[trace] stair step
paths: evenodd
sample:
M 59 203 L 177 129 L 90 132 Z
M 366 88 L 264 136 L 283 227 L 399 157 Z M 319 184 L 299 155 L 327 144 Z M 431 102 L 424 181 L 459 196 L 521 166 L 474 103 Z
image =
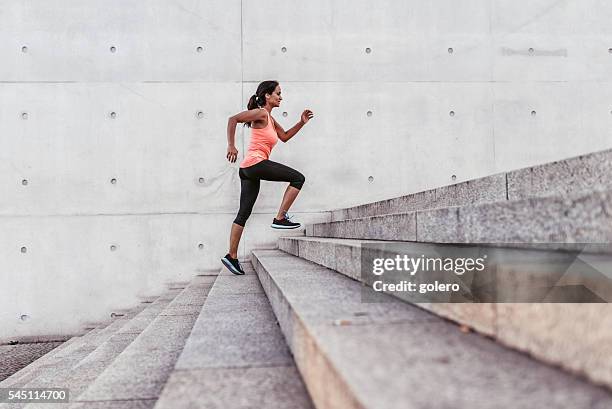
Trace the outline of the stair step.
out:
M 38 359 L 49 353 L 66 342 L 69 338 L 63 338 L 58 336 L 54 336 L 44 341 L 39 337 L 35 337 L 39 341 L 28 342 L 24 340 L 24 337 L 20 338 L 20 342 L 14 344 L 0 345 L 0 381 L 2 381 L 33 362 Z
M 510 200 L 512 201 L 534 197 L 571 195 L 594 190 L 612 190 L 612 149 L 598 152 L 536 166 L 493 175 L 417 193 L 333 211 L 331 213 L 331 221 L 335 221 L 394 213 L 405 213 L 422 210 Z
M 324 223 L 319 223 L 306 226 L 306 235 L 312 237 L 325 237 L 448 243 L 559 243 L 559 247 L 563 248 L 563 243 L 612 243 L 612 190 L 606 190 L 565 197 L 542 197 L 510 201 L 452 207 L 397 214 L 382 215 Z
M 112 336 L 102 343 L 94 350 L 68 370 L 57 371 L 45 377 L 38 376 L 28 387 L 64 387 L 70 390 L 70 401 L 75 400 L 114 360 L 125 348 L 135 340 L 138 336 L 170 303 L 181 291 L 170 289 L 151 304 L 143 304 L 147 307 L 134 316 L 132 312 L 126 314 L 123 320 L 123 324 Z M 28 404 L 25 409 L 46 409 L 45 404 Z
M 154 319 L 147 324 L 147 318 L 141 317 L 130 322 L 125 329 L 145 329 L 125 348 L 114 359 L 76 399 L 72 400 L 71 408 L 110 407 L 142 407 L 151 408 L 155 403 L 180 353 L 205 300 L 211 285 L 211 277 L 195 277 L 186 288 L 177 290 L 178 294 L 164 307 L 153 312 Z
M 538 362 L 476 333 L 464 333 L 454 324 L 388 296 L 384 303 L 361 303 L 361 291 L 369 291 L 358 282 L 321 266 L 276 250 L 255 250 L 252 261 L 315 405 L 318 409 L 329 408 L 421 408 L 444 407 L 475 409 L 497 407 L 528 408 L 541 407 L 570 408 L 585 407 L 602 409 L 612 406 L 612 395 L 605 389 L 591 384 L 563 371 Z
M 17 383 L 22 377 L 27 376 L 31 372 L 41 367 L 50 362 L 51 362 L 53 355 L 59 351 L 69 347 L 74 343 L 78 341 L 83 337 L 89 335 L 90 331 L 81 336 L 76 336 L 71 338 L 56 348 L 55 348 L 47 353 L 11 375 L 0 382 L 0 388 L 5 388 Z
M 243 264 L 245 276 L 235 276 L 224 269 L 217 279 L 196 322 L 177 363 L 154 409 L 207 408 L 289 408 L 293 409 L 312 408 L 312 404 L 299 375 L 268 301 L 250 263 Z
M 40 369 L 55 365 L 60 361 L 74 352 L 79 350 L 88 343 L 96 343 L 102 338 L 108 335 L 116 327 L 107 328 L 116 321 L 121 319 L 121 316 L 116 316 L 111 321 L 102 324 L 88 331 L 83 335 L 72 337 L 64 343 L 9 377 L 0 383 L 0 387 L 16 386 L 23 385 L 36 377 Z M 127 316 L 132 316 L 136 314 L 140 314 L 146 308 L 148 314 L 155 314 L 156 309 L 159 312 L 167 303 L 166 298 L 177 291 L 169 291 L 161 296 L 155 297 L 149 297 L 150 301 L 146 303 L 141 303 L 135 307 L 128 310 Z
M 29 387 L 34 384 L 48 382 L 57 379 L 66 373 L 70 373 L 71 368 L 76 365 L 98 347 L 110 338 L 125 325 L 129 323 L 130 319 L 136 314 L 140 314 L 144 309 L 150 309 L 149 313 L 153 313 L 161 305 L 167 304 L 166 297 L 171 297 L 178 293 L 176 290 L 169 290 L 156 301 L 152 304 L 140 304 L 132 309 L 130 313 L 124 316 L 117 317 L 109 324 L 103 327 L 98 327 L 66 348 L 57 351 L 46 360 L 31 368 L 25 375 L 20 377 L 18 381 L 11 383 L 10 386 L 15 387 Z
M 11 387 L 29 388 L 48 387 L 69 387 L 71 400 L 81 392 L 84 386 L 91 378 L 77 376 L 82 374 L 82 368 L 77 370 L 82 363 L 87 361 L 92 355 L 96 357 L 96 352 L 118 338 L 125 337 L 127 333 L 135 338 L 138 334 L 131 334 L 134 330 L 134 320 L 148 319 L 149 323 L 159 312 L 161 306 L 168 304 L 179 291 L 175 290 L 168 290 L 153 303 L 139 304 L 124 315 L 117 318 L 109 324 L 91 331 L 91 336 L 83 337 L 73 346 L 53 354 L 45 363 L 36 367 L 11 385 Z M 45 404 L 29 403 L 31 404 L 11 404 L 6 406 L 0 405 L 2 409 L 40 408 L 45 409 L 49 406 Z M 62 407 L 68 404 L 57 404 Z
M 539 359 L 559 366 L 587 377 L 592 381 L 612 388 L 612 362 L 608 359 L 612 337 L 608 330 L 612 325 L 612 304 L 606 303 L 581 304 L 577 303 L 497 303 L 418 303 L 417 306 L 428 310 L 438 315 L 458 322 L 494 338 L 505 345 L 527 352 Z M 283 237 L 278 240 L 279 249 L 285 252 L 328 268 L 367 285 L 361 275 L 361 248 L 370 244 L 397 244 L 397 242 L 371 241 L 352 239 L 301 237 Z M 420 254 L 426 245 L 415 243 L 401 243 L 404 248 L 415 247 L 415 254 Z M 405 293 L 399 292 L 391 295 L 406 299 Z

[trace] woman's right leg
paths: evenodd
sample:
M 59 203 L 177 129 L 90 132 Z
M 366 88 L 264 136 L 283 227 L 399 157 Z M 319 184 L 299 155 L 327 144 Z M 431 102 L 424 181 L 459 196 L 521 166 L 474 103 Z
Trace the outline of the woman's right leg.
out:
M 242 169 L 240 169 L 239 174 L 241 181 L 240 207 L 237 215 L 232 225 L 230 236 L 230 244 L 229 253 L 232 258 L 237 258 L 237 252 L 240 240 L 245 224 L 251 213 L 260 189 L 260 180 L 255 178 L 248 178 Z
M 237 259 L 237 252 L 239 244 L 244 227 L 236 223 L 232 223 L 231 231 L 230 236 L 230 244 L 229 253 L 232 258 Z

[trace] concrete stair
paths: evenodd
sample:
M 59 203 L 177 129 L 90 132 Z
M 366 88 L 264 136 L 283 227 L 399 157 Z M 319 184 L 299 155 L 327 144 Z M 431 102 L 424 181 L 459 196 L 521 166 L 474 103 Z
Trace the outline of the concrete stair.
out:
M 552 196 L 477 204 L 473 204 L 349 219 L 306 225 L 306 236 L 396 241 L 411 241 L 433 243 L 503 243 L 507 246 L 522 246 L 526 243 L 558 243 L 561 249 L 564 243 L 612 243 L 612 190 L 577 193 L 563 197 Z
M 186 408 L 195 407 L 218 408 L 262 408 L 313 409 L 312 404 L 274 315 L 252 266 L 246 261 L 247 276 L 236 276 L 224 270 L 220 275 L 198 276 L 188 283 L 176 284 L 152 303 L 144 303 L 135 309 L 127 311 L 107 325 L 97 327 L 82 337 L 75 337 L 6 380 L 3 387 L 43 388 L 59 387 L 70 389 L 70 403 L 42 403 L 0 404 L 0 408 L 14 409 L 79 408 Z
M 156 405 L 156 409 L 202 408 L 212 409 L 241 408 L 307 409 L 312 408 L 312 404 L 299 375 L 269 303 L 251 265 L 246 262 L 243 266 L 247 274 L 243 276 L 235 276 L 224 269 L 219 275 L 194 326 L 177 363 Z
M 0 383 L 0 387 L 25 387 L 39 378 L 48 374 L 53 375 L 66 366 L 74 363 L 74 359 L 79 359 L 84 357 L 98 346 L 104 342 L 125 324 L 126 320 L 140 313 L 147 308 L 148 303 L 142 303 L 123 315 L 116 318 L 109 323 L 102 324 L 92 329 L 82 336 L 77 336 L 72 338 L 42 357 L 12 375 Z M 163 298 L 172 293 L 171 289 L 152 306 L 147 309 L 151 310 L 157 308 Z
M 138 397 L 121 400 L 121 396 L 128 395 L 127 389 L 144 381 L 145 376 L 153 377 L 165 368 L 162 361 L 170 355 L 162 353 L 172 349 L 169 345 L 181 344 L 179 340 L 172 342 L 177 336 L 185 338 L 185 328 L 192 324 L 189 318 L 197 315 L 210 287 L 216 276 L 197 276 L 189 283 L 169 285 L 169 289 L 161 295 L 119 315 L 110 324 L 97 327 L 82 336 L 73 338 L 5 380 L 0 387 L 16 387 L 33 388 L 56 387 L 69 388 L 71 403 L 63 404 L 33 403 L 25 404 L 0 404 L 0 408 L 16 408 L 83 407 L 136 407 L 144 402 L 145 406 L 152 407 L 156 400 L 139 401 Z M 147 340 L 159 343 L 148 350 Z M 146 363 L 150 364 L 146 371 L 140 371 Z
M 491 337 L 503 344 L 529 353 L 540 360 L 557 365 L 612 388 L 612 362 L 609 358 L 612 352 L 612 305 L 607 303 L 580 304 L 554 303 L 439 303 L 415 303 L 419 307 L 474 329 L 483 334 Z M 385 244 L 381 241 L 310 237 L 285 237 L 278 240 L 279 248 L 287 253 L 318 264 L 371 287 L 371 283 L 361 275 L 361 249 L 369 243 Z M 433 246 L 406 242 L 402 246 L 414 248 L 419 253 Z M 403 300 L 406 295 L 401 292 L 388 293 Z M 611 286 L 608 279 L 603 284 L 597 283 L 593 287 Z M 602 259 L 602 255 L 594 255 L 594 263 Z M 608 298 L 611 293 L 608 287 Z M 551 256 L 544 253 L 543 257 Z
M 252 262 L 281 327 L 312 400 L 317 408 L 375 408 L 379 409 L 396 408 L 526 408 L 543 407 L 566 408 L 612 408 L 612 396 L 609 391 L 558 369 L 539 362 L 479 334 L 465 331 L 458 325 L 387 295 L 378 293 L 378 303 L 362 303 L 362 292 L 374 292 L 357 281 L 324 267 L 278 250 L 258 250 L 253 252 Z
M 205 301 L 207 295 L 216 276 L 196 276 L 184 289 L 180 290 L 168 304 L 147 324 L 140 322 L 134 322 L 135 327 L 144 326 L 143 331 L 124 348 L 94 380 L 85 387 L 83 392 L 72 399 L 69 408 L 126 407 L 153 407 L 177 360 Z
M 305 236 L 281 237 L 277 247 L 287 253 L 315 263 L 370 286 L 367 278 L 361 276 L 362 248 L 368 245 L 401 246 L 418 255 L 422 249 L 451 248 L 453 244 L 481 243 L 511 254 L 516 258 L 534 257 L 535 243 L 546 243 L 537 247 L 540 259 L 558 260 L 568 256 L 566 250 L 581 249 L 588 253 L 589 261 L 606 269 L 612 261 L 612 149 L 570 159 L 500 174 L 427 191 L 331 212 L 330 222 L 306 225 Z M 471 304 L 422 302 L 415 305 L 486 335 L 501 344 L 528 353 L 539 360 L 558 366 L 587 378 L 592 382 L 612 388 L 612 310 L 608 304 L 520 303 L 485 303 Z M 611 301 L 612 293 L 609 277 L 605 274 L 595 277 L 586 277 L 582 283 L 601 292 L 601 298 Z M 531 279 L 552 280 L 552 273 L 545 272 Z M 603 243 L 607 245 L 584 247 L 576 243 Z M 409 302 L 399 291 L 388 294 Z M 513 282 L 518 290 L 525 283 Z
M 431 209 L 505 201 L 515 201 L 530 198 L 552 196 L 562 197 L 595 191 L 612 190 L 612 149 L 549 163 L 498 174 L 403 196 L 347 208 L 332 210 L 330 217 L 331 221 L 362 218 L 372 216 L 397 213 L 405 213 Z

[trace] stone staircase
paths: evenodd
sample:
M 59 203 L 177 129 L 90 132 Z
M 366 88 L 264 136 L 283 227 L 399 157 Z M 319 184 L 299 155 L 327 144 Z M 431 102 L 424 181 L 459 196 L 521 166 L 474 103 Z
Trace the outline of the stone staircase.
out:
M 303 409 L 312 408 L 312 404 L 300 377 L 268 300 L 250 263 L 244 263 L 245 276 L 236 276 L 225 270 L 219 275 L 195 324 L 182 353 L 172 372 L 155 408 L 159 409 L 190 408 L 258 408 Z
M 517 257 L 533 257 L 535 247 L 543 259 L 556 260 L 566 254 L 565 250 L 583 249 L 585 259 L 605 273 L 601 278 L 591 278 L 604 301 L 612 300 L 611 280 L 612 270 L 612 163 L 612 149 L 562 161 L 496 175 L 428 191 L 331 212 L 330 221 L 306 226 L 305 236 L 282 237 L 278 242 L 279 250 L 312 262 L 358 281 L 363 285 L 372 285 L 361 271 L 362 249 L 372 244 L 393 246 L 401 243 L 404 248 L 413 248 L 416 254 L 425 249 L 450 247 L 454 244 L 480 243 L 491 248 L 501 248 Z M 417 303 L 420 307 L 492 338 L 498 343 L 527 353 L 541 361 L 561 367 L 612 389 L 612 310 L 608 303 L 587 304 L 581 303 L 491 303 L 469 304 L 447 303 Z M 577 243 L 595 243 L 604 245 L 585 247 Z M 540 272 L 539 280 L 551 278 Z M 390 294 L 402 299 L 402 294 L 395 292 Z M 516 278 L 514 286 L 522 284 Z
M 529 243 L 546 243 L 549 250 L 562 250 L 574 243 L 612 243 L 612 149 L 562 161 L 496 175 L 407 196 L 331 212 L 331 221 L 307 226 L 306 237 L 286 237 L 279 240 L 279 249 L 337 271 L 354 279 L 364 281 L 360 275 L 361 247 L 375 239 L 377 244 L 403 241 L 405 246 L 423 248 L 422 243 L 479 243 L 508 248 L 530 248 Z M 418 305 L 439 315 L 472 327 L 504 344 L 529 353 L 540 359 L 584 375 L 596 382 L 612 386 L 612 359 L 608 359 L 612 342 L 612 311 L 607 304 L 455 304 L 433 303 Z M 607 245 L 594 249 L 605 254 L 591 256 L 593 263 L 606 266 L 608 276 L 597 288 L 606 290 L 603 299 L 611 300 L 612 290 L 609 283 L 611 246 Z
M 20 409 L 75 408 L 159 408 L 202 407 L 210 408 L 255 407 L 311 409 L 312 404 L 258 279 L 250 265 L 246 262 L 247 275 L 238 277 L 226 271 L 218 275 L 197 276 L 182 286 L 175 284 L 152 303 L 144 303 L 122 315 L 109 324 L 96 327 L 83 336 L 73 338 L 1 382 L 0 388 L 69 388 L 70 403 L 3 403 L 0 408 Z
M 278 320 L 312 400 L 317 408 L 468 408 L 472 409 L 553 407 L 558 408 L 606 408 L 612 406 L 612 396 L 608 390 L 598 387 L 556 368 L 541 363 L 478 334 L 461 331 L 459 326 L 399 300 L 388 299 L 375 303 L 361 303 L 363 287 L 359 282 L 319 265 L 277 250 L 258 250 L 253 252 L 253 264 Z
M 142 304 L 111 321 L 67 342 L 1 382 L 0 387 L 69 387 L 70 404 L 0 404 L 0 408 L 331 408 L 540 408 L 612 408 L 612 311 L 607 304 L 504 303 L 500 304 L 412 303 L 396 293 L 376 293 L 361 273 L 361 250 L 370 243 L 410 246 L 451 246 L 457 243 L 478 243 L 519 252 L 533 251 L 529 243 L 549 243 L 542 252 L 552 255 L 563 254 L 572 243 L 612 241 L 612 150 L 535 167 L 491 176 L 433 190 L 330 212 L 328 222 L 306 226 L 305 235 L 281 237 L 273 250 L 253 250 L 251 261 L 243 261 L 247 275 L 235 276 L 223 269 L 219 275 L 198 276 L 181 286 L 175 285 L 151 303 Z M 589 256 L 594 264 L 609 266 L 610 254 L 605 247 L 597 247 Z M 362 302 L 365 294 L 378 302 Z M 600 296 L 608 300 L 612 290 Z
M 184 343 L 215 276 L 197 276 L 186 287 L 174 284 L 163 294 L 152 302 L 142 303 L 108 325 L 96 327 L 83 336 L 73 338 L 0 383 L 0 387 L 41 388 L 50 387 L 69 388 L 71 404 L 30 403 L 26 404 L 0 404 L 1 408 L 94 407 L 151 407 L 149 403 L 155 403 L 154 391 L 164 385 L 168 370 L 173 364 Z

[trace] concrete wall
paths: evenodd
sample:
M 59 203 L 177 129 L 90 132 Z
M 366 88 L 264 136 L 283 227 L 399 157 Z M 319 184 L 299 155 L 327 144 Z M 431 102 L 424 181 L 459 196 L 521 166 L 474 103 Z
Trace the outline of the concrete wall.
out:
M 315 111 L 315 117 L 290 143 L 277 145 L 271 158 L 301 170 L 308 178 L 294 209 L 302 222 L 326 221 L 330 215 L 325 210 L 386 198 L 508 170 L 612 147 L 611 129 L 612 3 L 604 1 L 439 0 L 435 1 L 282 1 L 109 0 L 102 2 L 75 0 L 0 0 L 0 275 L 0 342 L 23 335 L 72 333 L 87 321 L 103 319 L 114 309 L 133 305 L 139 297 L 158 293 L 165 281 L 183 280 L 200 271 L 220 268 L 219 258 L 226 252 L 229 228 L 237 210 L 239 194 L 238 165 L 225 161 L 227 117 L 242 110 L 260 80 L 278 79 L 283 89 L 284 104 L 272 114 L 288 130 L 306 107 Z M 268 228 L 285 186 L 265 182 L 244 236 L 239 256 L 246 257 L 253 248 L 274 247 L 279 233 Z M 248 143 L 248 132 L 239 129 L 237 143 L 242 156 Z

